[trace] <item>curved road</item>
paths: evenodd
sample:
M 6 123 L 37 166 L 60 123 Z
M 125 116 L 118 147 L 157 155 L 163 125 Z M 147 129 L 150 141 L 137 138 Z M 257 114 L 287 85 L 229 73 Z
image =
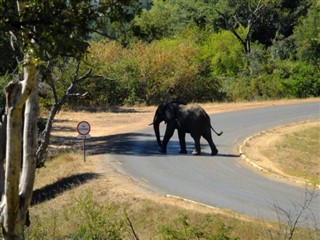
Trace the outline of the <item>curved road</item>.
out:
M 146 187 L 150 188 L 158 193 L 172 195 L 223 209 L 230 209 L 236 212 L 261 218 L 277 220 L 278 215 L 275 210 L 277 206 L 288 212 L 293 216 L 300 210 L 305 198 L 306 189 L 285 184 L 266 177 L 247 167 L 242 163 L 236 148 L 244 139 L 260 131 L 282 125 L 304 120 L 320 118 L 320 102 L 259 108 L 255 109 L 216 114 L 211 117 L 214 128 L 219 131 L 223 129 L 224 133 L 221 137 L 213 136 L 219 152 L 218 156 L 210 157 L 210 148 L 203 138 L 201 139 L 202 147 L 202 156 L 190 156 L 193 148 L 193 141 L 191 137 L 186 138 L 189 155 L 179 155 L 179 143 L 176 132 L 168 144 L 167 155 L 159 154 L 155 136 L 151 127 L 140 132 L 118 136 L 117 141 L 107 151 L 107 159 L 116 169 L 129 175 Z M 316 223 L 320 224 L 320 198 L 316 197 L 310 205 L 310 210 L 305 210 L 301 219 L 303 225 L 314 225 L 316 217 Z M 164 125 L 160 132 L 164 133 Z M 320 191 L 316 190 L 316 196 Z

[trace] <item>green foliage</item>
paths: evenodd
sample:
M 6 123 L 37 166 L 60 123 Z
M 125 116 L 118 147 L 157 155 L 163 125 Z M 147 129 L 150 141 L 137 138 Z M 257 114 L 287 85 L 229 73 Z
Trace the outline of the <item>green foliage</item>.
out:
M 4 90 L 3 90 L 6 85 L 12 80 L 10 75 L 8 74 L 6 74 L 2 76 L 0 74 L 0 89 L 2 89 L 2 91 L 0 91 L 0 112 L 5 110 L 5 104 L 6 98 Z
M 138 12 L 141 7 L 137 1 L 119 1 L 124 5 L 123 9 L 117 4 L 110 7 L 106 14 L 95 15 L 104 11 L 112 3 L 107 3 L 96 12 L 87 8 L 84 12 L 75 10 L 85 8 L 90 1 L 75 1 L 69 6 L 67 2 L 58 0 L 57 5 L 57 13 L 49 13 L 48 20 L 61 13 L 61 19 L 73 17 L 64 24 L 54 24 L 45 30 L 46 21 L 37 26 L 37 36 L 41 41 L 42 54 L 45 58 L 58 55 L 76 55 L 85 52 L 90 43 L 90 55 L 86 60 L 86 64 L 93 68 L 93 72 L 110 78 L 96 80 L 88 79 L 76 88 L 76 92 L 82 94 L 87 92 L 86 96 L 80 98 L 72 97 L 69 102 L 70 107 L 86 106 L 107 108 L 111 105 L 125 104 L 130 105 L 138 103 L 153 104 L 168 100 L 177 99 L 188 102 L 221 101 L 304 97 L 319 96 L 320 43 L 319 26 L 319 3 L 315 0 L 251 1 L 251 8 L 255 8 L 260 3 L 264 5 L 255 20 L 252 31 L 250 52 L 244 53 L 243 46 L 231 31 L 226 29 L 225 23 L 216 9 L 224 13 L 241 38 L 246 38 L 248 22 L 248 0 L 197 1 L 155 0 L 151 9 L 146 8 L 135 19 L 133 14 Z M 74 74 L 74 63 L 67 62 L 62 56 L 53 60 L 57 63 L 51 77 L 57 80 L 57 92 L 59 96 L 63 94 Z M 52 105 L 52 96 L 48 84 L 47 77 L 44 73 L 40 89 L 40 98 L 41 106 L 47 108 Z M 31 20 L 37 17 L 43 19 L 50 6 L 41 1 L 36 1 L 29 7 L 34 15 L 30 16 L 26 13 L 25 17 Z M 90 30 L 97 30 L 112 39 L 118 39 L 118 42 L 104 40 L 87 42 Z M 16 14 L 11 15 L 9 9 L 11 5 L 2 3 L 0 12 L 5 12 L 9 22 L 17 18 Z M 9 43 L 6 31 L 0 38 L 0 49 Z M 0 71 L 8 69 L 12 71 L 16 64 L 9 59 Z M 86 21 L 88 29 L 81 30 L 77 18 Z M 5 21 L 0 21 L 0 28 L 10 31 Z M 2 51 L 0 55 L 8 56 L 13 53 Z M 69 47 L 73 42 L 75 46 Z M 66 4 L 69 9 L 65 9 Z
M 41 240 L 54 239 L 58 239 L 56 235 L 58 231 L 57 231 L 59 227 L 57 225 L 57 217 L 56 215 L 52 215 L 50 219 L 47 219 L 47 221 L 44 221 L 38 217 L 33 217 L 32 220 L 32 227 L 26 228 L 25 231 L 25 239 L 28 240 Z
M 160 39 L 168 37 L 173 37 L 182 33 L 187 29 L 193 26 L 199 27 L 201 29 L 206 29 L 210 24 L 210 28 L 219 29 L 219 18 L 215 9 L 215 5 L 217 1 L 209 1 L 179 0 L 180 1 L 172 0 L 156 0 L 152 2 L 154 5 L 150 11 L 145 11 L 138 17 L 134 20 L 134 28 L 137 34 L 143 39 L 150 42 L 156 39 Z
M 136 17 L 133 22 L 133 30 L 138 37 L 145 41 L 150 42 L 157 39 L 161 39 L 164 37 L 168 37 L 174 35 L 172 27 L 172 18 L 175 14 L 172 14 L 172 9 L 169 4 L 165 1 L 161 0 L 155 0 L 152 9 L 148 11 L 144 10 L 141 15 Z
M 304 98 L 318 96 L 320 95 L 320 73 L 316 66 L 313 66 L 307 63 L 291 61 L 282 61 L 278 60 L 278 61 L 266 63 L 262 66 L 265 67 L 257 74 L 249 76 L 245 75 L 239 76 L 236 78 L 227 78 L 223 84 L 225 86 L 228 100 L 232 101 L 241 100 L 261 100 L 283 98 Z
M 292 62 L 284 62 L 278 65 L 283 68 L 279 68 L 276 73 L 280 75 L 283 86 L 290 95 L 292 97 L 305 98 L 315 96 L 320 96 L 320 73 L 319 69 L 315 66 L 310 65 L 309 63 L 303 62 Z
M 173 99 L 179 99 L 185 101 L 195 101 L 202 99 L 206 101 L 216 99 L 216 93 L 218 92 L 219 84 L 217 80 L 208 73 L 208 67 L 203 66 L 198 55 L 199 49 L 199 37 L 195 29 L 190 29 L 184 34 L 174 39 L 163 39 L 149 44 L 145 44 L 140 42 L 135 44 L 130 48 L 126 49 L 113 42 L 101 42 L 92 45 L 91 51 L 92 59 L 98 67 L 98 72 L 112 78 L 119 88 L 114 88 L 118 95 L 118 103 L 132 104 L 138 102 L 145 102 L 148 104 L 157 104 L 162 101 Z M 98 89 L 103 90 L 102 83 L 94 82 L 94 87 L 90 91 L 94 92 Z M 109 104 L 107 97 L 99 103 Z M 100 98 L 104 94 L 100 92 L 96 98 Z
M 167 240 L 184 240 L 201 239 L 206 240 L 204 239 L 211 240 L 236 240 L 240 238 L 235 238 L 230 236 L 230 232 L 233 228 L 225 226 L 223 223 L 214 223 L 213 219 L 209 216 L 205 217 L 200 221 L 195 223 L 190 220 L 186 215 L 183 215 L 178 218 L 174 224 L 170 226 L 168 225 L 161 226 L 160 230 L 162 237 L 162 239 Z M 213 226 L 217 225 L 218 227 Z
M 227 31 L 220 31 L 219 33 L 215 33 L 208 36 L 208 39 L 204 45 L 201 50 L 202 58 L 206 60 L 210 61 L 212 70 L 215 75 L 230 76 L 235 76 L 243 70 L 245 66 L 245 56 L 243 52 L 242 47 L 231 32 Z
M 95 65 L 98 73 L 110 77 L 114 81 L 86 82 L 83 88 L 88 90 L 92 97 L 91 105 L 133 104 L 138 103 L 157 104 L 165 100 L 178 99 L 188 102 L 197 101 L 197 102 L 219 100 L 247 100 L 268 99 L 319 96 L 319 71 L 317 67 L 305 62 L 296 61 L 291 49 L 294 45 L 293 41 L 286 39 L 274 41 L 274 45 L 268 48 L 261 44 L 255 42 L 249 55 L 244 53 L 242 47 L 233 34 L 226 30 L 216 33 L 212 33 L 193 27 L 178 35 L 174 38 L 166 38 L 149 44 L 141 42 L 134 43 L 128 48 L 123 48 L 120 44 L 104 41 L 92 44 L 90 61 Z
M 123 239 L 123 221 L 121 221 L 114 208 L 110 207 L 100 204 L 93 200 L 92 195 L 93 194 L 87 193 L 85 195 L 76 199 L 77 205 L 75 211 L 78 215 L 76 222 L 76 233 L 72 234 L 71 239 L 77 240 L 84 239 L 89 240 L 102 239 L 119 240 Z
M 22 41 L 22 49 L 27 52 L 30 48 L 31 44 L 37 43 L 37 55 L 42 60 L 51 60 L 56 56 L 73 56 L 77 57 L 85 52 L 89 44 L 86 40 L 91 32 L 107 26 L 108 32 L 105 34 L 110 34 L 123 23 L 132 20 L 136 13 L 140 11 L 143 6 L 140 1 L 121 0 L 116 3 L 109 1 L 99 1 L 99 5 L 93 5 L 91 0 L 72 1 L 56 0 L 42 1 L 25 1 L 23 10 L 19 12 L 17 9 L 17 3 L 12 1 L 0 1 L 0 14 L 2 17 L 0 20 L 0 29 L 5 32 L 9 32 L 18 39 L 20 38 L 20 32 L 22 28 L 28 33 L 28 41 Z
M 297 46 L 297 55 L 300 60 L 309 62 L 311 64 L 320 64 L 320 8 L 320 4 L 315 0 L 313 0 L 313 3 L 309 9 L 308 13 L 306 18 L 302 18 L 299 24 L 295 26 L 293 37 Z

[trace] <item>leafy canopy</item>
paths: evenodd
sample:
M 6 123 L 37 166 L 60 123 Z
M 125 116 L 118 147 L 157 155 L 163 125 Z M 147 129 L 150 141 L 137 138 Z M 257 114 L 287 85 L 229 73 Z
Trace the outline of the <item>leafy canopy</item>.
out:
M 11 39 L 11 45 L 16 48 L 20 46 L 25 54 L 30 48 L 30 44 L 37 46 L 37 54 L 41 59 L 46 60 L 56 56 L 66 56 L 77 57 L 87 50 L 89 34 L 100 29 L 107 24 L 118 22 L 123 22 L 132 20 L 137 12 L 148 5 L 150 1 L 119 0 L 115 1 L 105 0 L 98 1 L 86 0 L 34 0 L 20 1 L 18 5 L 16 1 L 8 1 L 0 0 L 0 31 L 10 33 Z M 28 41 L 23 41 L 19 40 L 20 35 L 22 28 Z M 19 4 L 23 5 L 22 10 L 18 11 Z

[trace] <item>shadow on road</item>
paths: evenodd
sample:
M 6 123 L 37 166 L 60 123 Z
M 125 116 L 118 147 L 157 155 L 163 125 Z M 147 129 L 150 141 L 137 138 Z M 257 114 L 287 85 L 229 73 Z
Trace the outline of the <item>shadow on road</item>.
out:
M 216 156 L 223 157 L 237 158 L 241 156 L 241 154 L 230 154 L 218 153 L 218 155 Z
M 126 134 L 120 134 L 101 137 L 93 137 L 87 142 L 88 150 L 92 155 L 101 154 L 111 154 L 132 155 L 139 155 L 146 156 L 160 154 L 158 151 L 158 146 L 154 138 L 154 135 L 150 134 L 142 133 L 128 133 Z
M 159 147 L 156 141 L 154 134 L 144 133 L 127 133 L 123 134 L 119 134 L 106 136 L 96 137 L 91 138 L 86 140 L 86 153 L 89 155 L 109 154 L 118 155 L 124 155 L 147 156 L 158 156 L 160 157 L 165 155 L 159 152 Z M 54 137 L 53 144 L 64 143 L 62 144 L 69 147 L 73 147 L 77 145 L 81 148 L 81 141 L 73 137 L 60 137 Z M 167 156 L 183 156 L 179 153 L 180 149 L 179 140 L 174 138 L 169 141 L 167 152 Z M 208 145 L 203 141 L 201 145 L 203 150 L 205 147 L 206 149 L 202 151 L 201 155 L 196 157 L 206 157 L 211 156 L 211 153 Z M 187 157 L 190 156 L 195 157 L 191 155 L 194 147 L 194 143 L 192 139 L 187 140 L 186 142 L 188 154 L 182 155 Z M 220 153 L 216 156 L 220 157 L 231 158 L 240 157 L 240 155 L 225 153 Z M 219 150 L 219 145 L 217 145 L 217 146 Z

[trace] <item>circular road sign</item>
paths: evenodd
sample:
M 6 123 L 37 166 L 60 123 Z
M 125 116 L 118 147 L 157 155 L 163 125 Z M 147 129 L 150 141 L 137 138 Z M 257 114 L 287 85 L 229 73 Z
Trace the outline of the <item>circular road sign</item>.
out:
M 82 121 L 78 123 L 77 128 L 78 133 L 83 136 L 88 135 L 91 129 L 90 124 L 86 121 Z

